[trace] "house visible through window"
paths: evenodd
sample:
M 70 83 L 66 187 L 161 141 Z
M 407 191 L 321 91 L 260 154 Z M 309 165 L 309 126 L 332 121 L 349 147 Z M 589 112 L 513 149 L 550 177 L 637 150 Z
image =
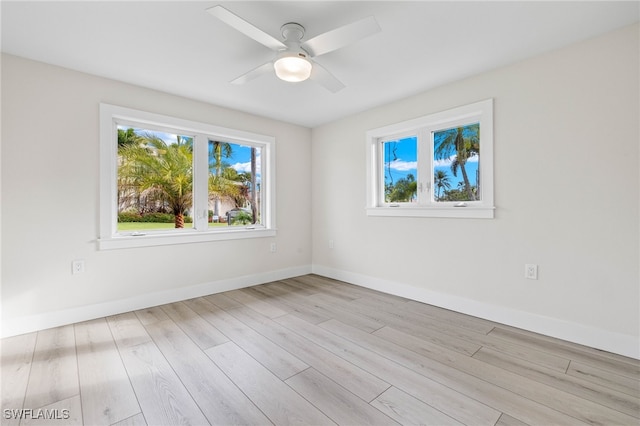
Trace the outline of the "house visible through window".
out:
M 273 214 L 274 210 L 270 175 L 273 165 L 274 139 L 270 137 L 109 105 L 101 104 L 101 205 L 100 248 L 114 248 L 240 238 L 275 235 Z
M 387 216 L 464 217 L 493 218 L 493 103 L 491 99 L 367 132 L 367 166 L 368 176 L 367 211 L 368 215 Z

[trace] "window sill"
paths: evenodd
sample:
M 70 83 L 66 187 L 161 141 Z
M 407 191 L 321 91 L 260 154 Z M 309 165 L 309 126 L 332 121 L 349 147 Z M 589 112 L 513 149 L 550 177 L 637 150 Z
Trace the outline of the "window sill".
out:
M 253 238 L 276 237 L 276 229 L 269 229 L 237 228 L 226 231 L 217 230 L 215 231 L 203 232 L 186 230 L 178 233 L 150 233 L 142 235 L 118 235 L 108 238 L 101 238 L 97 240 L 99 250 L 121 249 L 143 247 L 206 242 L 215 241 Z
M 405 206 L 395 207 L 385 206 L 383 207 L 370 207 L 366 209 L 367 216 L 402 217 L 421 217 L 444 218 L 468 218 L 493 219 L 494 215 L 495 207 L 473 206 L 458 207 L 448 206 L 421 207 Z

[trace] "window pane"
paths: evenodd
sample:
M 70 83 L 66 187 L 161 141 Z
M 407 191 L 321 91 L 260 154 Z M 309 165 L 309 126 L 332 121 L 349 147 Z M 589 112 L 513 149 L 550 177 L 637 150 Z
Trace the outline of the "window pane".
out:
M 403 139 L 393 140 L 383 142 L 384 192 L 385 202 L 389 203 L 398 202 L 417 202 L 417 136 L 412 136 Z
M 118 232 L 143 232 L 149 230 L 164 230 L 192 228 L 192 220 L 190 214 L 193 203 L 193 138 L 185 136 L 144 129 L 118 126 Z
M 228 142 L 209 140 L 209 155 L 209 227 L 248 226 L 252 224 L 261 223 L 261 148 Z
M 448 202 L 477 201 L 481 199 L 479 165 L 480 131 L 479 122 L 462 126 L 433 132 L 434 149 L 433 156 L 434 167 L 433 196 L 435 202 Z

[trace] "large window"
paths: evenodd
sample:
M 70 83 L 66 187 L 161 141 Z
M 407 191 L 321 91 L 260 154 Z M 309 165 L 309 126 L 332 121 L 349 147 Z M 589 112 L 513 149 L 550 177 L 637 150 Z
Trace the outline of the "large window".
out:
M 459 217 L 493 218 L 493 103 L 491 99 L 473 104 L 373 130 L 367 132 L 367 164 L 368 178 L 367 211 L 368 215 L 391 216 Z
M 105 249 L 242 238 L 274 236 L 274 205 L 272 183 L 274 140 L 270 137 L 105 104 L 101 104 L 101 195 L 99 248 Z

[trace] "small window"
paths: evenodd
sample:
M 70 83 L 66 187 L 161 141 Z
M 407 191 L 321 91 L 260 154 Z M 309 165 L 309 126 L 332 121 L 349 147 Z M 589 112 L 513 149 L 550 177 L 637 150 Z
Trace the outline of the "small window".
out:
M 452 202 L 473 202 L 481 200 L 482 194 L 480 187 L 480 123 L 472 123 L 467 125 L 431 132 L 432 137 L 434 174 L 433 183 L 433 201 L 441 203 Z
M 417 136 L 404 137 L 404 138 L 388 140 L 382 140 L 382 145 L 384 168 L 384 197 L 386 203 L 415 203 L 417 200 Z
M 251 225 L 261 224 L 262 215 L 261 208 L 261 175 L 262 163 L 261 147 L 216 140 L 208 140 L 209 187 L 209 202 L 210 208 L 208 214 L 209 228 L 215 228 L 229 226 L 240 227 Z
M 368 176 L 367 211 L 368 215 L 393 216 L 456 217 L 493 218 L 493 103 L 491 99 L 367 132 L 367 166 Z
M 117 180 L 118 213 L 117 230 L 119 234 L 134 233 L 142 233 L 148 231 L 189 229 L 193 227 L 192 213 L 193 207 L 193 145 L 194 137 L 152 130 L 118 125 Z
M 275 236 L 274 205 L 271 174 L 274 168 L 274 138 L 111 105 L 101 104 L 101 180 L 100 237 L 98 241 L 100 249 L 134 247 L 230 239 Z

